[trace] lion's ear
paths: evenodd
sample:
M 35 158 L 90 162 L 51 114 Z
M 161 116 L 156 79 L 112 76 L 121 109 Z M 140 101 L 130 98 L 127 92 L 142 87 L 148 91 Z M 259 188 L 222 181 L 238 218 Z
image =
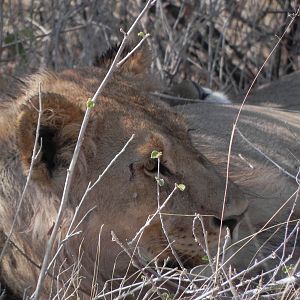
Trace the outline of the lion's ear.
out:
M 39 138 L 38 150 L 39 152 L 33 166 L 32 173 L 32 179 L 48 183 L 50 179 L 63 169 L 66 170 L 69 165 L 75 147 L 83 116 L 83 111 L 77 106 L 70 102 L 64 97 L 58 94 L 52 93 L 46 93 L 41 95 L 42 99 L 42 109 L 41 120 L 38 134 Z M 33 96 L 27 104 L 23 106 L 18 118 L 16 132 L 16 140 L 23 169 L 25 174 L 27 174 L 31 164 L 32 156 L 38 121 L 38 115 L 39 105 L 38 96 Z
M 122 68 L 124 72 L 136 74 L 142 74 L 148 70 L 150 69 L 152 58 L 149 48 L 145 46 L 142 47 L 142 48 L 137 51 L 136 50 L 130 58 L 123 64 L 121 68 Z M 124 56 L 128 54 L 129 53 L 125 51 L 125 55 Z
M 121 73 L 140 74 L 147 73 L 147 70 L 150 69 L 151 64 L 152 60 L 152 56 L 149 48 L 145 44 L 132 54 L 123 64 L 120 68 Z M 120 45 L 116 45 L 110 48 L 103 54 L 95 57 L 93 64 L 94 66 L 102 68 L 109 68 L 111 65 L 119 49 Z M 123 58 L 131 51 L 133 47 L 125 46 L 121 58 Z M 136 43 L 129 43 L 133 45 Z

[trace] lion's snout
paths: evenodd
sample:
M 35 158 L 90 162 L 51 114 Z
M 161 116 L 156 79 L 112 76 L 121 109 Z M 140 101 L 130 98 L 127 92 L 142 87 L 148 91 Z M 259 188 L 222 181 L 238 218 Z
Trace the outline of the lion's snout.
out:
M 149 263 L 155 261 L 160 265 L 164 265 L 170 267 L 183 267 L 189 269 L 208 263 L 207 256 L 216 257 L 218 246 L 221 250 L 221 256 L 225 246 L 230 246 L 232 242 L 237 240 L 239 223 L 240 223 L 244 215 L 232 216 L 222 220 L 214 216 L 195 215 L 182 217 L 178 216 L 174 217 L 170 217 L 164 216 L 162 225 L 159 220 L 154 224 L 150 225 L 143 234 L 141 245 L 146 254 Z M 219 234 L 220 236 L 220 244 L 219 241 Z

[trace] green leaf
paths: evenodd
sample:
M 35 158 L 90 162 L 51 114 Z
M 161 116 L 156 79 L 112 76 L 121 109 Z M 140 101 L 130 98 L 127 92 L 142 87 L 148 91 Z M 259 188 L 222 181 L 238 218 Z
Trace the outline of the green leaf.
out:
M 282 272 L 286 274 L 289 274 L 293 272 L 295 266 L 292 264 L 291 265 L 287 265 L 282 267 Z
M 156 159 L 162 156 L 162 152 L 155 150 L 154 149 L 151 153 L 151 157 L 152 159 Z
M 145 33 L 143 32 L 139 32 L 137 35 L 142 38 L 146 37 L 145 36 Z
M 184 191 L 186 188 L 187 187 L 183 184 L 175 184 L 175 185 L 180 191 Z
M 163 178 L 159 178 L 158 176 L 155 176 L 155 178 L 159 186 L 162 186 L 160 187 L 164 186 L 164 182 L 165 183 Z
M 208 261 L 209 260 L 207 255 L 205 255 L 200 258 L 204 261 Z
M 91 108 L 90 109 L 94 107 L 95 107 L 95 102 L 91 100 L 93 99 L 89 98 L 87 101 L 86 106 L 87 104 L 87 108 Z

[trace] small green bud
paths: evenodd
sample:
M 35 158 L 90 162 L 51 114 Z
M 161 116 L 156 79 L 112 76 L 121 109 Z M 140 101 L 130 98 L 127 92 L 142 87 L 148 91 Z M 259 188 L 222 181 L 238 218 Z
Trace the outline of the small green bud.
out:
M 165 183 L 163 178 L 159 178 L 158 176 L 155 176 L 155 178 L 157 182 L 160 187 L 164 186 L 164 182 Z
M 209 260 L 207 255 L 205 255 L 200 258 L 204 261 L 208 261 Z
M 155 150 L 154 149 L 151 153 L 151 157 L 152 159 L 156 159 L 162 156 L 162 152 Z
M 88 99 L 86 104 L 87 106 L 87 108 L 94 108 L 95 106 L 95 102 L 91 100 L 93 99 L 89 98 Z
M 293 271 L 295 266 L 292 264 L 291 265 L 287 265 L 282 267 L 282 272 L 286 274 L 291 274 Z
M 137 35 L 142 38 L 146 37 L 145 36 L 145 33 L 143 32 L 139 32 Z
M 176 188 L 177 188 L 181 191 L 184 191 L 186 188 L 187 187 L 183 184 L 175 184 Z

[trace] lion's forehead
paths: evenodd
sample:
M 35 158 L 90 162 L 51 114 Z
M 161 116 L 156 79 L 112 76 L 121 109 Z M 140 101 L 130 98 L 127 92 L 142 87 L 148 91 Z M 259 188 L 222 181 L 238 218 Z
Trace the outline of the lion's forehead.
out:
M 122 76 L 115 75 L 103 90 L 102 94 L 98 97 L 97 104 L 94 110 L 96 115 L 96 113 L 104 115 L 116 113 L 122 121 L 121 125 L 125 128 L 140 127 L 138 128 L 150 129 L 152 123 L 158 124 L 165 129 L 178 135 L 185 135 L 187 130 L 187 126 L 184 118 L 169 107 L 158 101 L 154 102 L 149 98 L 148 90 L 140 89 L 143 85 L 142 78 L 137 78 L 134 76 Z M 42 92 L 49 93 L 55 93 L 63 96 L 80 107 L 81 109 L 85 109 L 87 100 L 93 96 L 97 89 L 100 81 L 104 78 L 105 70 L 98 68 L 84 68 L 67 70 L 57 74 L 45 71 L 29 77 L 24 92 L 26 101 L 38 93 L 38 83 L 42 84 Z

